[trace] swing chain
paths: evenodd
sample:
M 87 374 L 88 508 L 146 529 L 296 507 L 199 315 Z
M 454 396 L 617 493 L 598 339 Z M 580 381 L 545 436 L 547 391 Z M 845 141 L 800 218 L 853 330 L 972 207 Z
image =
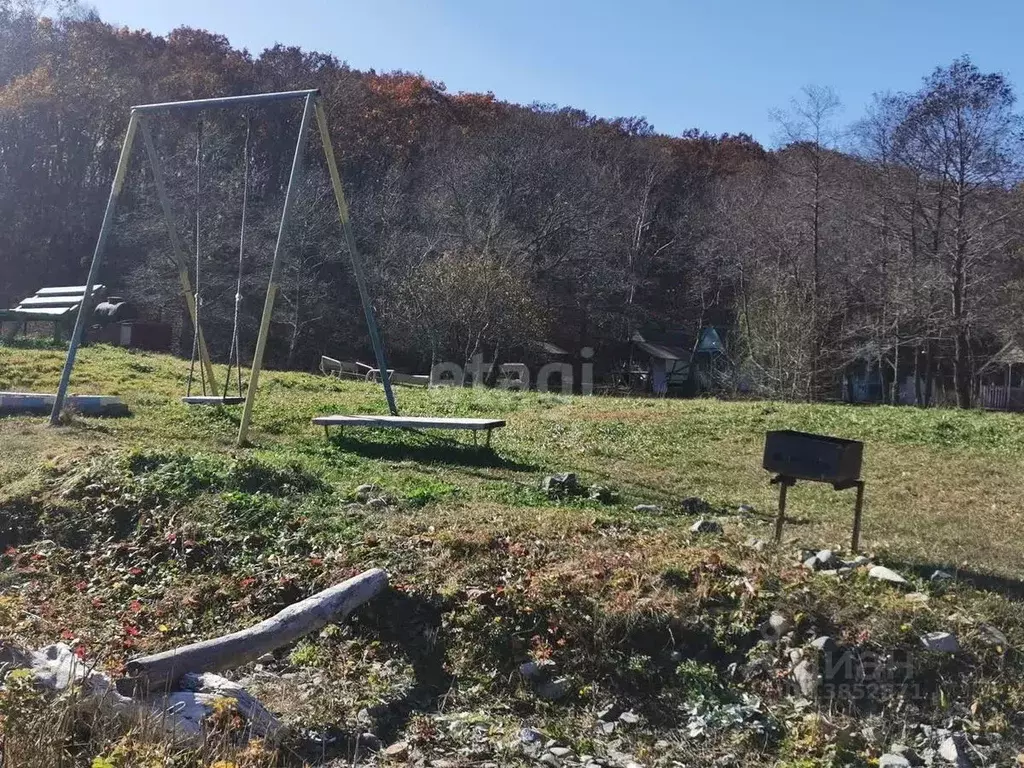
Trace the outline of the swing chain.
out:
M 195 204 L 195 315 L 193 343 L 186 393 L 186 397 L 190 396 L 194 375 L 194 371 L 199 349 L 200 327 L 200 309 L 202 305 L 200 274 L 201 256 L 201 180 L 202 138 L 203 123 L 201 117 L 197 122 L 195 167 L 196 165 Z M 200 376 L 203 396 L 207 396 L 207 390 L 205 366 L 200 364 Z

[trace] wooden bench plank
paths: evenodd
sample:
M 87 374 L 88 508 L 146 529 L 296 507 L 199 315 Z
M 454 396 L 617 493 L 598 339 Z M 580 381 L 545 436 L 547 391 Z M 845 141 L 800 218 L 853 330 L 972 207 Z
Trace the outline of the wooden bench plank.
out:
M 60 295 L 78 295 L 79 299 L 83 296 L 86 290 L 86 286 L 81 286 L 45 287 L 38 290 L 35 295 L 37 296 Z M 105 290 L 105 285 L 99 284 L 94 284 L 93 289 L 93 294 Z
M 240 396 L 186 396 L 181 398 L 182 402 L 188 405 L 238 405 L 244 403 L 245 398 Z
M 337 426 L 343 432 L 345 427 L 467 430 L 473 432 L 474 444 L 478 444 L 478 433 L 482 430 L 486 430 L 486 445 L 489 449 L 492 430 L 506 425 L 505 420 L 476 418 L 373 415 L 333 415 L 312 418 L 313 423 L 324 427 L 325 433 L 329 435 L 329 426 Z
M 49 414 L 53 406 L 56 396 L 49 393 L 11 392 L 0 392 L 0 415 L 44 415 Z M 118 396 L 86 395 L 69 395 L 65 402 L 65 407 L 86 415 L 103 416 L 125 416 L 130 414 L 127 406 Z
M 323 426 L 338 426 L 426 429 L 489 430 L 506 426 L 505 420 L 476 418 L 369 415 L 332 415 L 313 418 L 312 423 Z
M 2 311 L 11 319 L 23 318 L 27 320 L 36 320 L 62 317 L 77 310 L 77 305 L 69 307 L 68 306 L 52 308 L 22 308 L 20 307 Z

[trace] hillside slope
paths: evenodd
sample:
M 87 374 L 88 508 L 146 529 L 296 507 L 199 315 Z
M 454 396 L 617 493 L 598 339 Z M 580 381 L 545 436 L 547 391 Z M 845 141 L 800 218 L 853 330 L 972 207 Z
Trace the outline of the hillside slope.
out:
M 398 390 L 405 413 L 508 417 L 491 454 L 445 436 L 367 432 L 329 441 L 308 420 L 319 413 L 385 411 L 379 388 L 294 373 L 267 373 L 257 403 L 251 449 L 234 450 L 237 411 L 189 408 L 180 404 L 187 362 L 97 346 L 83 350 L 71 390 L 123 395 L 134 415 L 117 421 L 71 417 L 68 426 L 50 430 L 42 419 L 0 418 L 1 633 L 41 645 L 62 639 L 114 672 L 129 657 L 242 627 L 356 570 L 382 565 L 395 588 L 355 617 L 237 674 L 297 731 L 281 759 L 352 764 L 363 731 L 397 747 L 394 761 L 456 765 L 575 764 L 589 755 L 607 764 L 858 765 L 875 758 L 897 741 L 936 751 L 952 731 L 964 731 L 976 754 L 1005 765 L 1017 755 L 1024 690 L 1018 653 L 1024 634 L 1019 608 L 1024 559 L 1019 523 L 1024 495 L 1024 421 L 1002 414 L 770 403 L 598 398 L 467 390 Z M 867 499 L 863 544 L 872 559 L 904 574 L 907 585 L 871 579 L 868 566 L 812 571 L 800 565 L 804 552 L 847 547 L 853 495 L 804 484 L 792 490 L 785 540 L 779 550 L 751 540 L 769 540 L 775 493 L 759 463 L 765 429 L 798 428 L 865 440 Z M 85 765 L 95 755 L 114 754 L 116 737 L 99 729 L 46 740 L 9 684 L 3 688 L 8 746 L 51 766 L 58 751 Z M 58 351 L 0 348 L 0 389 L 53 389 L 62 359 Z M 554 499 L 539 487 L 554 472 L 576 472 L 582 485 L 608 490 Z M 554 661 L 554 687 L 523 681 L 517 667 L 530 659 Z M 925 651 L 921 638 L 940 630 L 956 634 L 961 653 Z M 697 511 L 722 522 L 724 535 L 690 533 Z M 179 764 L 203 765 L 230 748 L 223 741 L 203 755 L 178 755 Z M 813 684 L 790 671 L 804 661 L 825 675 Z M 809 643 L 826 635 L 836 656 L 817 659 Z M 234 755 L 238 765 L 270 765 L 271 756 Z M 609 705 L 636 715 L 614 721 Z M 956 578 L 929 580 L 939 566 Z M 837 659 L 858 660 L 840 676 Z M 356 488 L 373 484 L 374 504 Z

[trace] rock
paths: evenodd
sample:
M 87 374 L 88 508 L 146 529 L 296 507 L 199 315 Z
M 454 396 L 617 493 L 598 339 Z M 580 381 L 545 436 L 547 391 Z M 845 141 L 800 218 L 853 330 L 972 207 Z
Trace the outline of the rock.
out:
M 571 758 L 574 754 L 572 748 L 561 746 L 556 746 L 549 749 L 550 753 L 561 759 Z
M 922 644 L 927 650 L 948 653 L 959 653 L 960 647 L 957 639 L 954 634 L 942 631 L 927 633 L 921 637 Z
M 384 750 L 384 754 L 391 759 L 400 760 L 407 760 L 409 753 L 409 744 L 403 740 L 390 745 Z
M 752 515 L 756 514 L 756 510 L 754 506 L 747 504 L 740 504 L 737 510 L 738 514 L 743 515 Z
M 823 653 L 833 653 L 837 651 L 839 647 L 832 637 L 825 635 L 827 636 L 820 636 L 811 641 L 810 646 Z
M 902 755 L 888 753 L 882 755 L 878 761 L 878 768 L 910 768 L 911 764 L 909 760 Z
M 761 630 L 762 636 L 774 642 L 778 642 L 782 636 L 793 630 L 793 624 L 787 617 L 779 612 L 773 612 L 765 622 L 761 626 Z
M 953 575 L 945 571 L 941 570 L 934 571 L 929 580 L 932 582 L 937 582 L 950 581 L 954 579 Z
M 796 683 L 802 695 L 807 698 L 812 699 L 816 696 L 819 684 L 819 680 L 817 664 L 808 659 L 803 659 L 796 664 L 791 673 L 792 678 Z
M 885 581 L 898 584 L 907 584 L 906 579 L 894 571 L 881 565 L 875 565 L 869 570 L 868 574 L 869 578 Z
M 920 592 L 913 592 L 905 595 L 904 599 L 908 602 L 918 604 L 922 604 L 927 603 L 930 599 L 927 594 Z
M 690 532 L 697 534 L 723 534 L 722 526 L 716 521 L 701 518 L 690 527 Z
M 914 766 L 920 765 L 923 762 L 921 758 L 912 747 L 903 744 L 895 743 L 890 746 L 889 753 L 901 757 L 905 759 L 909 765 Z
M 382 744 L 379 738 L 372 732 L 364 732 L 359 735 L 358 740 L 358 746 L 364 749 L 376 752 L 381 749 Z
M 803 566 L 808 569 L 817 571 L 819 570 L 834 569 L 838 562 L 832 550 L 825 549 L 817 552 L 803 561 Z
M 563 762 L 556 756 L 550 752 L 546 752 L 539 758 L 539 762 L 544 765 L 548 766 L 551 768 L 560 768 Z
M 387 705 L 375 705 L 368 708 L 363 708 L 359 710 L 356 716 L 356 720 L 357 724 L 365 728 L 370 728 L 375 727 L 378 721 L 382 718 L 386 716 L 389 711 Z
M 380 492 L 380 487 L 375 484 L 364 484 L 356 487 L 355 497 L 358 502 L 363 502 Z
M 634 506 L 632 511 L 636 513 L 640 513 L 657 515 L 661 515 L 664 511 L 662 507 L 658 505 L 648 504 L 639 504 Z
M 371 498 L 366 502 L 366 506 L 372 509 L 383 509 L 387 508 L 388 504 L 386 500 L 378 497 L 379 498 Z
M 763 539 L 753 538 L 747 540 L 746 545 L 752 549 L 757 552 L 763 552 L 767 547 L 767 543 Z
M 939 756 L 944 760 L 957 766 L 957 768 L 969 768 L 971 764 L 967 754 L 965 737 L 960 733 L 949 736 L 940 745 L 938 751 Z
M 638 723 L 640 719 L 639 715 L 638 715 L 631 710 L 620 713 L 618 720 L 622 722 L 628 724 L 634 724 Z
M 589 499 L 604 504 L 610 504 L 616 502 L 617 494 L 611 489 L 604 486 L 595 485 L 589 488 Z
M 871 564 L 870 559 L 863 555 L 859 555 L 851 560 L 843 561 L 843 567 L 855 568 Z
M 597 719 L 601 721 L 612 721 L 617 720 L 619 716 L 623 711 L 622 707 L 616 703 L 612 703 L 600 710 L 597 715 Z
M 273 663 L 275 662 L 275 658 L 273 654 L 268 652 L 260 656 L 256 661 L 256 663 L 264 665 Z
M 545 492 L 550 498 L 563 498 L 580 494 L 580 488 L 577 476 L 573 473 L 558 473 L 544 478 L 541 484 L 541 490 Z
M 598 722 L 597 727 L 597 731 L 605 735 L 610 735 L 614 733 L 617 723 L 616 721 L 602 721 L 604 720 Z
M 556 668 L 555 662 L 549 659 L 542 659 L 527 662 L 520 665 L 519 672 L 524 679 L 532 683 L 538 683 L 549 679 L 554 672 Z
M 680 505 L 683 514 L 703 516 L 713 514 L 715 510 L 710 503 L 699 497 L 688 497 L 681 500 Z
M 544 737 L 542 733 L 536 729 L 528 727 L 525 727 L 521 729 L 519 736 L 520 743 L 526 744 L 537 743 L 543 743 Z
M 521 729 L 519 736 L 519 746 L 524 755 L 534 758 L 539 756 L 543 749 L 544 736 L 540 731 L 527 727 Z
M 563 698 L 569 694 L 573 686 L 571 681 L 567 678 L 562 677 L 542 683 L 535 688 L 535 692 L 538 697 L 544 700 L 555 701 Z
M 984 623 L 979 625 L 979 633 L 982 640 L 992 646 L 996 646 L 1005 649 L 1009 647 L 1009 642 L 1005 634 L 990 624 Z

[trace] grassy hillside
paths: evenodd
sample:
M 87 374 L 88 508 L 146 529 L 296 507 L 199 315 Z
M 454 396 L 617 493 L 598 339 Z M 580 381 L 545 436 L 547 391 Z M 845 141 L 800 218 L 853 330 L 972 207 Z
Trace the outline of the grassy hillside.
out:
M 0 545 L 5 546 L 0 631 L 42 644 L 65 639 L 114 670 L 134 653 L 173 646 L 249 623 L 356 570 L 376 565 L 387 568 L 397 589 L 345 625 L 299 644 L 259 670 L 241 670 L 256 693 L 295 726 L 331 735 L 317 759 L 351 764 L 360 730 L 409 744 L 410 760 L 442 756 L 454 765 L 527 762 L 539 756 L 519 736 L 523 726 L 614 764 L 662 765 L 734 755 L 722 765 L 858 765 L 877 757 L 894 740 L 922 738 L 918 723 L 968 732 L 985 755 L 1015 755 L 1024 693 L 1015 647 L 1024 641 L 1017 600 L 1024 571 L 1024 421 L 1012 415 L 843 406 L 579 397 L 468 390 L 397 390 L 404 413 L 507 417 L 490 454 L 450 435 L 350 431 L 330 441 L 308 421 L 317 414 L 386 412 L 380 388 L 301 374 L 269 372 L 262 380 L 249 450 L 233 449 L 239 410 L 181 406 L 187 361 L 95 346 L 82 351 L 71 391 L 122 395 L 134 416 L 109 420 L 72 417 L 68 426 L 51 430 L 42 419 L 0 418 Z M 748 547 L 749 539 L 770 539 L 776 494 L 759 462 L 766 429 L 794 428 L 865 440 L 867 499 L 862 545 L 876 561 L 899 571 L 912 583 L 903 589 L 869 579 L 864 568 L 824 577 L 800 568 L 801 550 L 848 547 L 854 493 L 803 483 L 792 490 L 783 547 Z M 860 652 L 913 654 L 913 680 L 865 698 L 838 693 L 811 703 L 788 694 L 789 651 L 825 633 Z M 60 351 L 0 347 L 0 389 L 53 390 L 63 357 Z M 557 703 L 542 702 L 515 670 L 530 658 L 552 659 L 572 690 Z M 551 499 L 539 489 L 543 476 L 564 470 L 614 492 L 612 500 Z M 705 498 L 726 535 L 696 536 L 681 499 Z M 936 630 L 955 631 L 965 652 L 955 657 L 921 651 L 920 635 Z M 611 701 L 633 708 L 641 720 L 595 732 L 595 713 Z M 54 739 L 46 744 L 79 760 L 114 749 L 96 732 L 80 746 Z M 768 642 L 758 628 L 776 610 L 795 626 L 780 643 Z M 359 503 L 356 487 L 376 483 L 387 506 Z M 289 761 L 311 760 L 308 738 L 291 746 Z M 927 580 L 939 566 L 958 576 L 950 585 Z M 722 723 L 690 737 L 695 716 Z M 662 513 L 634 513 L 636 504 L 660 505 Z M 200 765 L 211 756 L 178 757 Z M 1007 636 L 994 644 L 988 626 Z

